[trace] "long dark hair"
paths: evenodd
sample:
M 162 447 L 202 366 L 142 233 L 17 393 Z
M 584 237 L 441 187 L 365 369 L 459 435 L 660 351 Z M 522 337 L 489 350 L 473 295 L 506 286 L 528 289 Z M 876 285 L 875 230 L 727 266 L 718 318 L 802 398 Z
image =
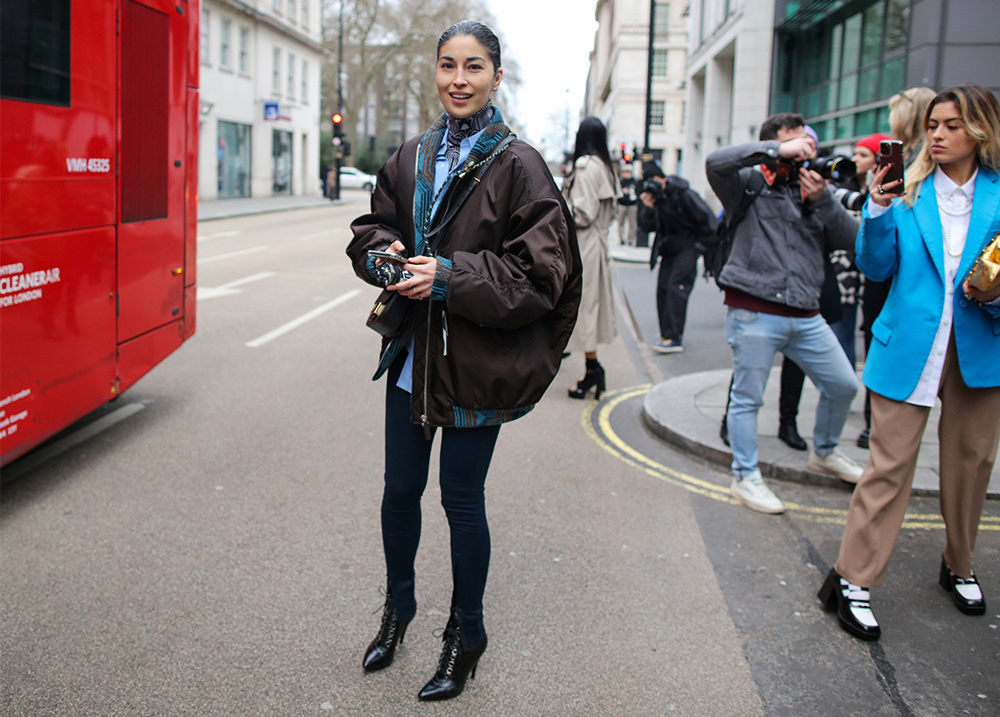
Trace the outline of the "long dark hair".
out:
M 470 20 L 466 20 L 455 24 L 446 29 L 439 38 L 437 46 L 437 55 L 440 59 L 441 47 L 452 38 L 469 36 L 473 37 L 485 47 L 489 54 L 492 63 L 495 76 L 501 67 L 501 50 L 499 40 L 490 28 L 479 22 Z
M 588 116 L 581 123 L 576 136 L 575 148 L 572 160 L 574 167 L 578 158 L 589 155 L 595 155 L 606 165 L 613 178 L 614 170 L 608 147 L 606 126 L 597 117 Z

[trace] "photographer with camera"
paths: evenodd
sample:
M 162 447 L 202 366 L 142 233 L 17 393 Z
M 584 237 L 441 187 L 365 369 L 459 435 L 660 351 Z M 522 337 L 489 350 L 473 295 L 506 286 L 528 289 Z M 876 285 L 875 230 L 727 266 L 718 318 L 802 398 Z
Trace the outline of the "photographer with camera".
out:
M 681 352 L 688 300 L 697 274 L 697 261 L 701 238 L 714 234 L 718 221 L 702 198 L 690 188 L 688 182 L 677 176 L 666 177 L 656 162 L 646 161 L 643 166 L 644 180 L 639 189 L 641 203 L 638 216 L 639 230 L 656 233 L 650 256 L 650 268 L 654 269 L 659 258 L 660 264 L 656 292 L 656 302 L 661 339 L 652 346 L 653 350 L 664 354 Z
M 729 216 L 736 214 L 744 195 L 756 195 L 735 230 L 731 254 L 717 282 L 725 291 L 727 341 L 733 349 L 734 375 L 727 418 L 728 435 L 733 454 L 731 493 L 754 511 L 781 514 L 785 507 L 764 482 L 758 469 L 757 418 L 776 352 L 784 353 L 798 364 L 820 390 L 809 467 L 856 483 L 863 470 L 839 449 L 839 439 L 859 384 L 854 371 L 831 328 L 818 313 L 828 247 L 852 249 L 858 224 L 833 198 L 822 175 L 803 165 L 815 155 L 815 141 L 806 135 L 803 116 L 784 112 L 769 118 L 760 126 L 760 141 L 718 149 L 706 159 L 707 178 Z

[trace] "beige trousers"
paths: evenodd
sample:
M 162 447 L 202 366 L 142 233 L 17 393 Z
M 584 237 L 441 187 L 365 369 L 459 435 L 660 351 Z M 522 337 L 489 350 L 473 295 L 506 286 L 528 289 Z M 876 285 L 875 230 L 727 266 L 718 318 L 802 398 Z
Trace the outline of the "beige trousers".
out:
M 835 568 L 840 575 L 855 584 L 871 588 L 883 583 L 909 500 L 921 440 L 931 409 L 893 400 L 872 392 L 870 456 L 862 477 L 854 491 L 838 559 Z M 947 352 L 938 393 L 941 409 L 938 431 L 940 450 L 939 462 L 940 507 L 946 528 L 944 558 L 955 575 L 969 578 L 972 573 L 972 557 L 982 510 L 1000 439 L 1000 388 L 971 389 L 962 380 L 952 334 Z

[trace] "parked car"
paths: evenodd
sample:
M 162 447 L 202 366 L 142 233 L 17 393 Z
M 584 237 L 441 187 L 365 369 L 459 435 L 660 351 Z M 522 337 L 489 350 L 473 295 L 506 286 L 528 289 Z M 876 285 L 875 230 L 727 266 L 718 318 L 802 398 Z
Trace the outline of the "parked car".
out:
M 374 189 L 376 182 L 376 176 L 362 172 L 354 167 L 341 167 L 340 172 L 340 184 L 341 188 L 356 189 L 363 189 L 370 192 Z

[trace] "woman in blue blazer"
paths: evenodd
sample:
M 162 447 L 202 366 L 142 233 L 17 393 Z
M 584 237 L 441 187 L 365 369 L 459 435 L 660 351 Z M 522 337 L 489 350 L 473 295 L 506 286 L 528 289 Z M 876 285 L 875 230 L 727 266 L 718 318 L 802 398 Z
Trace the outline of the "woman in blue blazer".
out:
M 985 600 L 972 568 L 973 548 L 1000 435 L 1000 287 L 986 293 L 964 282 L 976 259 L 1000 228 L 1000 105 L 988 88 L 967 84 L 937 94 L 923 118 L 927 141 L 906 176 L 905 194 L 899 198 L 901 180 L 884 183 L 888 167 L 876 173 L 858 237 L 856 264 L 870 280 L 893 280 L 886 303 L 872 329 L 873 339 L 862 379 L 872 394 L 871 456 L 853 495 L 839 555 L 818 595 L 827 609 L 837 610 L 840 626 L 860 639 L 877 640 L 881 631 L 870 607 L 870 588 L 883 582 L 907 506 L 921 440 L 935 398 L 940 398 L 940 503 L 947 534 L 938 580 L 964 614 L 984 614 Z

